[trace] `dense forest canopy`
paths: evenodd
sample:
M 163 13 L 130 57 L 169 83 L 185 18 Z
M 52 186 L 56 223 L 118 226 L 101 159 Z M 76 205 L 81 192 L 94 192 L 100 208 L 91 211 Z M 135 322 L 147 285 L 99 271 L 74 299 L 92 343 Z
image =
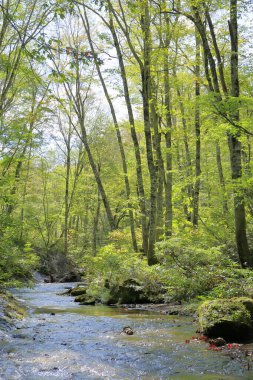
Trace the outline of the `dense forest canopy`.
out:
M 13 283 L 28 278 L 36 268 L 57 278 L 78 267 L 91 282 L 92 292 L 101 292 L 105 280 L 116 284 L 132 278 L 156 286 L 163 284 L 167 299 L 245 294 L 249 291 L 253 263 L 252 128 L 252 5 L 250 1 L 148 0 L 65 0 L 36 1 L 0 0 L 0 35 L 0 284 Z

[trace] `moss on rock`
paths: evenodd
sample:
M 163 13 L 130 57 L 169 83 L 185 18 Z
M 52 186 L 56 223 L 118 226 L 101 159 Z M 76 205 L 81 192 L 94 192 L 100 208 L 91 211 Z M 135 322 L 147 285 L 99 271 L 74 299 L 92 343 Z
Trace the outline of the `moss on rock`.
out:
M 74 288 L 70 291 L 71 296 L 77 296 L 81 295 L 86 294 L 86 288 L 87 290 L 86 286 L 78 285 L 80 286 L 78 286 Z
M 245 297 L 238 297 L 240 298 L 224 299 L 218 299 L 210 301 L 205 301 L 198 309 L 198 318 L 201 332 L 203 332 L 207 337 L 215 338 L 220 336 L 229 341 L 246 341 L 253 337 L 253 300 Z
M 9 327 L 8 326 L 14 325 L 16 320 L 21 320 L 27 316 L 27 312 L 25 307 L 14 297 L 11 293 L 1 289 L 0 294 L 0 330 L 1 328 L 5 329 Z
M 74 300 L 76 302 L 83 302 L 87 299 L 87 295 L 86 294 L 83 294 L 76 296 Z
M 80 301 L 80 305 L 90 305 L 94 306 L 96 302 L 96 300 L 94 298 L 90 296 L 86 296 L 86 297 L 81 303 Z

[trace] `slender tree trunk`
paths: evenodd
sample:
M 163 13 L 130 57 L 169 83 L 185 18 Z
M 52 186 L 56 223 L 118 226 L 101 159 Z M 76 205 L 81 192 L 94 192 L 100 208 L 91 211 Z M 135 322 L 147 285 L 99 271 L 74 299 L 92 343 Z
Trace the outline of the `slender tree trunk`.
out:
M 126 192 L 126 196 L 128 203 L 128 213 L 130 222 L 130 226 L 132 241 L 133 249 L 137 252 L 138 250 L 136 237 L 134 223 L 134 219 L 131 201 L 130 202 L 131 192 L 130 185 L 128 175 L 126 158 L 121 134 L 114 107 L 109 94 L 104 80 L 100 68 L 100 66 L 96 58 L 95 59 L 95 63 L 98 75 L 105 95 L 107 101 L 109 105 L 116 133 L 119 149 L 121 157 Z M 82 17 L 84 27 L 86 31 L 90 46 L 93 56 L 96 57 L 96 55 L 92 40 L 91 38 L 89 24 L 86 12 L 84 9 L 84 17 Z
M 246 220 L 244 198 L 239 191 L 235 188 L 234 197 L 235 229 L 236 229 L 236 240 L 238 252 L 242 267 L 253 266 L 253 258 L 249 250 L 249 249 L 246 231 Z M 237 13 L 237 0 L 230 0 L 230 19 L 229 24 L 231 47 L 231 96 L 237 98 L 239 97 L 240 92 L 239 85 L 238 62 L 238 36 Z M 230 151 L 230 155 L 232 178 L 235 182 L 242 177 L 242 165 L 241 161 L 242 151 L 241 143 L 239 139 L 238 133 L 233 135 L 229 134 L 228 141 Z M 238 123 L 240 117 L 238 108 L 236 108 L 231 116 L 232 116 L 233 120 Z
M 143 68 L 141 72 L 142 86 L 143 111 L 144 125 L 144 130 L 146 145 L 146 150 L 150 181 L 150 207 L 149 230 L 149 242 L 147 256 L 149 265 L 155 264 L 156 260 L 154 254 L 154 246 L 156 239 L 156 212 L 157 190 L 157 177 L 153 154 L 152 143 L 152 137 L 150 117 L 150 111 L 149 107 L 151 99 L 151 78 L 150 74 L 151 56 L 151 51 L 150 18 L 148 1 L 145 0 L 143 7 L 143 13 L 141 17 L 141 24 L 143 35 Z
M 235 232 L 235 237 L 237 245 L 238 254 L 242 267 L 253 266 L 253 258 L 250 253 L 248 243 L 246 231 L 246 218 L 245 211 L 244 198 L 235 188 L 234 195 Z M 209 90 L 215 93 L 218 102 L 222 99 L 219 86 L 218 77 L 216 70 L 215 60 L 212 55 L 204 25 L 199 14 L 197 7 L 192 7 L 194 14 L 194 21 L 197 27 L 201 37 L 204 51 L 206 76 L 209 84 Z M 238 37 L 237 14 L 237 0 L 230 0 L 230 17 L 229 26 L 231 46 L 231 96 L 235 97 L 239 97 L 238 55 Z M 230 157 L 232 180 L 236 181 L 242 177 L 242 165 L 241 160 L 242 152 L 241 143 L 239 140 L 240 131 L 239 130 L 234 134 L 228 133 L 228 142 L 230 153 Z M 239 111 L 237 108 L 229 115 L 237 125 L 239 121 Z M 212 26 L 209 20 L 209 25 L 218 63 L 219 65 L 219 58 L 217 54 L 217 46 L 214 39 L 215 35 L 212 31 Z M 209 63 L 212 80 L 209 75 L 208 65 Z M 221 78 L 223 81 L 222 71 L 220 71 Z M 226 90 L 223 83 L 223 91 Z M 222 69 L 221 64 L 218 69 Z
M 220 185 L 222 189 L 223 205 L 223 213 L 225 216 L 228 212 L 228 206 L 225 193 L 226 189 L 224 176 L 223 171 L 221 156 L 220 146 L 218 142 L 215 143 L 216 151 L 216 161 L 218 170 L 219 178 Z
M 20 220 L 21 224 L 20 231 L 20 239 L 22 242 L 24 231 L 24 224 L 25 214 L 24 209 L 27 193 L 27 187 L 30 171 L 30 166 L 32 149 L 30 144 L 29 151 L 27 165 L 27 172 L 24 187 L 22 199 L 22 203 L 20 215 Z
M 168 62 L 169 56 L 168 57 L 169 39 L 169 19 L 167 13 L 165 16 L 165 38 L 164 61 L 164 98 L 166 113 L 166 130 L 165 134 L 166 152 L 166 172 L 165 195 L 165 236 L 169 238 L 172 234 L 172 221 L 173 217 L 172 200 L 172 145 L 172 124 L 170 98 L 169 72 L 169 66 Z
M 97 205 L 95 214 L 93 220 L 93 242 L 92 246 L 93 256 L 95 257 L 97 253 L 97 243 L 98 227 L 100 212 L 100 206 L 101 202 L 100 197 L 100 193 L 101 192 L 97 191 Z
M 66 168 L 65 189 L 65 207 L 64 214 L 65 212 L 64 219 L 64 254 L 66 258 L 68 254 L 68 234 L 69 214 L 69 188 L 70 174 L 71 156 L 71 152 L 70 143 L 71 135 L 69 130 L 66 143 L 67 143 L 66 149 L 67 147 L 66 158 Z
M 149 10 L 149 1 L 145 0 L 139 4 L 141 13 L 140 22 L 142 31 L 143 45 L 143 59 L 140 57 L 138 52 L 135 48 L 129 33 L 130 29 L 127 22 L 121 0 L 118 1 L 120 11 L 119 13 L 115 10 L 110 0 L 108 0 L 108 3 L 116 21 L 126 38 L 130 50 L 138 64 L 140 69 L 142 84 L 142 90 L 144 129 L 144 131 L 146 146 L 146 154 L 147 158 L 150 182 L 150 199 L 149 210 L 148 237 L 145 241 L 148 241 L 148 246 L 144 248 L 147 253 L 148 263 L 151 265 L 156 262 L 154 254 L 154 246 L 156 238 L 156 220 L 157 182 L 156 167 L 154 161 L 152 145 L 152 127 L 150 119 L 150 113 L 149 106 L 152 101 L 151 96 L 151 79 L 150 75 L 151 55 L 150 17 Z
M 216 57 L 218 65 L 219 76 L 221 84 L 221 85 L 224 95 L 228 95 L 228 91 L 225 79 L 224 72 L 223 64 L 219 48 L 217 42 L 213 24 L 208 10 L 207 8 L 205 14 L 206 15 L 206 19 L 208 23 L 210 32 L 211 34 L 213 44 Z
M 150 118 L 153 130 L 153 136 L 152 141 L 156 159 L 155 167 L 156 167 L 157 182 L 156 205 L 156 237 L 155 241 L 158 241 L 163 234 L 163 194 L 165 179 L 165 175 L 164 162 L 162 154 L 161 143 L 161 132 L 159 131 L 160 123 L 161 119 L 157 113 L 156 108 L 157 102 L 154 91 L 152 95 L 152 100 L 150 106 Z
M 113 22 L 113 19 L 110 13 L 110 29 L 113 37 L 114 43 L 116 50 L 120 68 L 122 81 L 123 83 L 124 95 L 127 108 L 131 134 L 132 139 L 134 147 L 136 166 L 137 190 L 140 208 L 141 214 L 142 238 L 142 248 L 145 254 L 147 254 L 148 248 L 148 239 L 147 218 L 145 200 L 145 195 L 143 182 L 142 165 L 139 143 L 135 128 L 135 122 L 131 103 L 128 85 L 124 62 L 118 39 Z
M 84 123 L 84 120 L 80 119 L 79 119 L 81 130 L 82 136 L 82 140 L 84 144 L 87 154 L 90 165 L 100 193 L 106 213 L 110 227 L 111 230 L 114 230 L 116 227 L 115 222 L 106 193 L 103 185 L 101 179 L 99 172 L 96 165 L 91 151 L 88 142 L 87 135 Z
M 185 193 L 189 201 L 189 206 L 191 201 L 193 192 L 192 175 L 192 168 L 191 155 L 189 145 L 189 140 L 187 130 L 187 122 L 186 122 L 184 106 L 181 93 L 179 86 L 177 82 L 177 77 L 176 72 L 174 66 L 174 72 L 173 74 L 176 81 L 176 86 L 177 94 L 181 116 L 182 123 L 183 129 L 183 140 L 185 151 L 186 166 L 186 170 L 187 186 L 186 185 L 184 189 L 182 189 Z M 184 203 L 184 211 L 187 221 L 191 221 L 191 212 L 189 209 L 188 204 Z
M 80 134 L 71 120 L 71 118 L 69 118 L 80 139 L 82 142 L 87 153 L 89 163 L 93 173 L 96 182 L 98 187 L 105 210 L 110 228 L 112 230 L 116 229 L 116 222 L 110 207 L 110 204 L 106 193 L 99 173 L 92 153 L 88 141 L 87 134 L 85 124 L 85 102 L 87 94 L 84 97 L 81 91 L 81 80 L 80 76 L 78 58 L 76 61 L 76 81 L 75 85 L 76 91 L 75 96 L 68 83 L 64 83 L 64 87 L 69 100 L 72 104 L 74 110 L 78 119 L 81 131 L 81 136 Z M 58 73 L 60 73 L 59 67 L 54 60 L 55 67 Z
M 16 193 L 17 189 L 18 181 L 19 183 L 22 168 L 24 159 L 28 148 L 31 143 L 31 139 L 30 134 L 32 133 L 34 125 L 31 122 L 29 129 L 28 137 L 26 141 L 25 142 L 24 146 L 19 158 L 16 166 L 14 180 L 14 184 L 12 187 L 10 194 L 10 201 L 6 208 L 7 214 L 9 215 L 13 212 L 14 208 L 14 199 L 13 199 Z
M 195 84 L 195 134 L 196 138 L 195 157 L 195 181 L 193 193 L 193 205 L 192 222 L 194 227 L 198 227 L 199 213 L 199 198 L 200 186 L 201 164 L 201 157 L 200 122 L 200 109 L 199 105 L 200 87 L 200 41 L 197 29 L 197 27 L 195 31 L 196 47 L 196 64 L 195 73 L 196 77 Z

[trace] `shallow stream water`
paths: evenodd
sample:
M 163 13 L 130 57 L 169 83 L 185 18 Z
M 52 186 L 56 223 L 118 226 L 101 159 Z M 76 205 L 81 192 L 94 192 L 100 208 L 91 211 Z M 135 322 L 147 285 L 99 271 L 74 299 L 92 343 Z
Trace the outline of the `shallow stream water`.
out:
M 115 379 L 120 380 L 163 380 L 167 379 L 188 380 L 220 380 L 253 379 L 252 358 L 244 355 L 245 350 L 252 351 L 252 345 L 240 347 L 239 354 L 231 352 L 216 352 L 209 350 L 207 343 L 191 339 L 195 334 L 196 327 L 193 322 L 193 318 L 163 315 L 102 306 L 81 306 L 75 303 L 72 297 L 56 295 L 68 284 L 39 284 L 32 289 L 22 289 L 15 292 L 16 296 L 25 301 L 30 310 L 30 316 L 20 324 L 10 340 L 0 342 L 0 379 L 7 380 L 21 379 L 26 380 L 54 379 L 75 380 Z M 124 326 L 132 326 L 135 335 L 129 336 L 121 333 Z

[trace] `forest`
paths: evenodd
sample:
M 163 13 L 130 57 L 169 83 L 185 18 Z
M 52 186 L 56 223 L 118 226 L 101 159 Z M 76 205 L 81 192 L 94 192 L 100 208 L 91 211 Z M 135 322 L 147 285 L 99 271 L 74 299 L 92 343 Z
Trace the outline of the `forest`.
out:
M 252 116 L 253 112 L 252 49 L 252 2 L 237 0 L 26 0 L 0 0 L 0 287 L 30 284 L 34 270 L 46 274 L 55 282 L 79 274 L 89 283 L 88 293 L 105 304 L 111 300 L 112 291 L 128 283 L 140 286 L 149 300 L 166 302 L 228 298 L 253 295 L 253 237 Z

